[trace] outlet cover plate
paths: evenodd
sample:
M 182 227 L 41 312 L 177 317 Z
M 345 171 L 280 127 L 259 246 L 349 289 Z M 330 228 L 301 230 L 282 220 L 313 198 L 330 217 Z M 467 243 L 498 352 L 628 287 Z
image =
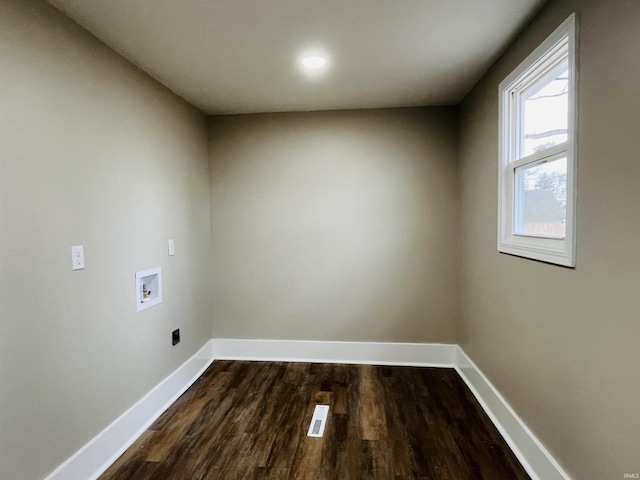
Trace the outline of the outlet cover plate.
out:
M 71 246 L 72 254 L 72 270 L 80 270 L 85 268 L 84 250 L 82 245 Z

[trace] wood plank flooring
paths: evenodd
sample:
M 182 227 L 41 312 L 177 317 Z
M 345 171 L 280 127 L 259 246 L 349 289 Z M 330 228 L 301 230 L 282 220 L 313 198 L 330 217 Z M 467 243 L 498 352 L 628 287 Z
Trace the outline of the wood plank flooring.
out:
M 101 476 L 99 480 L 288 480 L 450 480 L 516 480 L 530 479 L 454 369 L 327 364 L 228 361 L 215 361 L 190 389 L 171 407 Z M 306 437 L 315 404 L 327 404 L 331 407 L 323 438 Z

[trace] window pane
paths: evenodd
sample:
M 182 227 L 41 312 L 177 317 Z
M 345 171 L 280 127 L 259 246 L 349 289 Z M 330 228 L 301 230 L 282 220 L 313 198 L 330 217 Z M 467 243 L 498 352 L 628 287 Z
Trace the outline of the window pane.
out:
M 566 157 L 546 162 L 530 165 L 516 169 L 515 194 L 516 203 L 514 229 L 516 234 L 561 238 L 565 238 L 566 226 L 567 163 Z
M 568 79 L 568 60 L 565 59 L 562 63 L 520 94 L 520 102 L 522 115 L 521 142 L 520 158 L 533 153 L 567 141 L 568 123 L 568 104 L 569 100 Z

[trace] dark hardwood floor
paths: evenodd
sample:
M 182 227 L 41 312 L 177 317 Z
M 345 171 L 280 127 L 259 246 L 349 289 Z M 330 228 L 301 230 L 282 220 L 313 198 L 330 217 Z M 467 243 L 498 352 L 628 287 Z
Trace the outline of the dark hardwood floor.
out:
M 201 480 L 272 479 L 363 480 L 367 479 L 392 480 L 503 480 L 530 479 L 454 369 L 327 364 L 215 361 L 195 384 L 170 408 L 101 476 L 100 480 Z M 328 421 L 323 438 L 306 437 L 315 404 L 330 404 Z

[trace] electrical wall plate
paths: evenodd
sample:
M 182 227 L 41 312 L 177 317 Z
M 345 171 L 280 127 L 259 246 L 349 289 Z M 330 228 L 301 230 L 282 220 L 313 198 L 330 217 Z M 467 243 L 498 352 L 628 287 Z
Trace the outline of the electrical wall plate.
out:
M 82 245 L 71 246 L 72 254 L 72 270 L 80 270 L 85 268 L 84 250 Z
M 159 267 L 135 273 L 136 297 L 137 310 L 138 312 L 159 304 L 162 302 L 162 287 L 161 268 Z

